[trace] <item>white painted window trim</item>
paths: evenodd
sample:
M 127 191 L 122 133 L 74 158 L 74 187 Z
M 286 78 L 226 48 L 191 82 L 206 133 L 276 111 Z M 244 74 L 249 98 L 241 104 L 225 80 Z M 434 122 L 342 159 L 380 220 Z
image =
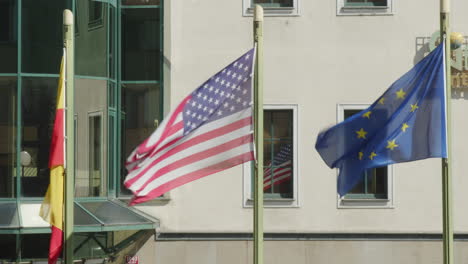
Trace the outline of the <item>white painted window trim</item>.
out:
M 348 208 L 375 208 L 379 209 L 384 208 L 394 208 L 394 166 L 390 165 L 387 168 L 387 199 L 354 199 L 342 197 L 341 198 L 337 192 L 337 208 L 345 209 Z M 344 121 L 344 110 L 363 110 L 370 106 L 370 104 L 337 104 L 337 123 Z M 337 176 L 339 172 L 336 168 Z
M 293 0 L 293 7 L 264 7 L 264 16 L 298 16 L 300 15 L 299 10 L 299 1 L 301 0 Z M 253 9 L 251 6 L 252 0 L 242 0 L 243 2 L 243 16 L 253 16 Z
M 354 16 L 369 15 L 373 16 L 374 15 L 393 15 L 395 12 L 395 6 L 394 4 L 395 0 L 388 0 L 387 4 L 389 4 L 385 7 L 345 7 L 345 0 L 336 0 L 336 4 L 337 6 L 336 11 L 338 16 Z
M 288 207 L 299 207 L 300 205 L 298 199 L 299 174 L 298 157 L 298 107 L 296 104 L 264 104 L 264 110 L 293 110 L 293 198 L 288 198 L 268 199 L 264 198 L 264 207 L 271 207 L 275 208 Z M 251 178 L 252 176 L 252 168 L 251 166 L 252 162 L 247 162 L 243 164 L 243 204 L 244 208 L 249 208 L 253 207 L 253 203 L 252 182 Z

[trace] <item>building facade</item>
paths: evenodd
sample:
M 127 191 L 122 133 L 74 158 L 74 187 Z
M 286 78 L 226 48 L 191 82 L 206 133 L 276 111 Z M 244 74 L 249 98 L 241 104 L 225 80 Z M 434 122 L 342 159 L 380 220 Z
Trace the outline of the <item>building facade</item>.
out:
M 77 258 L 98 262 L 126 263 L 126 257 L 137 256 L 139 263 L 252 263 L 253 201 L 251 163 L 236 167 L 182 186 L 150 202 L 133 207 L 125 206 L 132 196 L 122 184 L 126 174 L 122 163 L 136 145 L 145 139 L 180 100 L 214 74 L 252 47 L 252 4 L 259 3 L 265 7 L 264 36 L 265 170 L 271 171 L 271 177 L 265 181 L 265 263 L 439 263 L 442 258 L 441 232 L 442 228 L 441 160 L 432 159 L 394 165 L 369 171 L 364 175 L 362 183 L 342 198 L 337 195 L 337 171 L 328 168 L 314 149 L 316 137 L 319 131 L 344 119 L 369 105 L 397 79 L 424 57 L 434 47 L 439 26 L 439 1 L 360 0 L 307 1 L 303 0 L 206 0 L 180 1 L 146 0 L 0 0 L 0 101 L 0 210 L 9 217 L 0 217 L 0 260 L 30 263 L 47 257 L 48 226 L 35 216 L 48 184 L 48 153 L 62 43 L 62 9 L 71 8 L 75 15 L 75 108 L 76 140 L 75 208 L 76 238 Z M 468 127 L 464 123 L 468 83 L 467 47 L 465 42 L 453 55 L 452 67 L 453 139 L 453 184 L 455 251 L 455 263 L 467 263 L 468 214 L 463 201 L 468 183 L 464 176 Z M 463 0 L 452 0 L 451 26 L 453 31 L 463 32 L 468 26 L 468 20 L 463 12 L 468 6 Z M 21 156 L 32 157 L 30 164 L 23 163 Z M 279 154 L 289 157 L 279 162 Z

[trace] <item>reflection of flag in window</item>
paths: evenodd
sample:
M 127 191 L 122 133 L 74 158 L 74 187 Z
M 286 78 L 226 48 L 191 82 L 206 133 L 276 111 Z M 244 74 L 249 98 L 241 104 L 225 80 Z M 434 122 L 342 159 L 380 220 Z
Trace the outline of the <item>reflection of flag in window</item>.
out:
M 291 144 L 287 144 L 282 146 L 280 150 L 274 158 L 272 162 L 268 166 L 268 167 L 264 169 L 264 191 L 274 186 L 291 180 L 292 174 L 292 159 L 291 148 L 292 148 Z

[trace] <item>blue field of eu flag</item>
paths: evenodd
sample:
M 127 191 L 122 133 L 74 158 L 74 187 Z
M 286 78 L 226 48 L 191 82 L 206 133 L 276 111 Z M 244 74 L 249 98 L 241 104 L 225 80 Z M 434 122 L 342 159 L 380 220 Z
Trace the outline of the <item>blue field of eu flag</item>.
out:
M 338 191 L 341 197 L 348 192 L 363 179 L 362 174 L 367 169 L 379 167 L 395 163 L 411 161 L 435 157 L 447 157 L 446 130 L 446 100 L 444 70 L 444 51 L 442 43 L 408 72 L 390 86 L 391 87 L 369 107 L 342 122 L 319 134 L 315 147 L 329 168 L 339 168 L 338 185 Z

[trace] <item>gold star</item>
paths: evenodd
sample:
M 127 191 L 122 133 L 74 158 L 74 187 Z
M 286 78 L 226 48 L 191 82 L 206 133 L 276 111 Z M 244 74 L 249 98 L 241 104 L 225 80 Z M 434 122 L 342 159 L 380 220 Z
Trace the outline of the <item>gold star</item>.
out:
M 357 134 L 357 138 L 364 138 L 365 140 L 367 132 L 362 128 L 358 131 L 356 131 Z
M 386 98 L 384 97 L 382 97 L 378 102 L 378 103 L 383 105 Z
M 386 148 L 392 150 L 394 150 L 395 147 L 399 147 L 398 146 L 395 142 L 395 140 L 391 140 L 393 141 L 387 141 L 388 144 Z
M 360 160 L 362 160 L 364 154 L 362 153 L 364 152 L 360 152 L 358 153 L 359 159 Z
M 370 119 L 370 116 L 372 112 L 371 111 L 367 111 L 367 112 L 362 115 L 362 116 L 367 118 Z
M 402 90 L 404 89 L 400 89 L 400 90 L 396 92 L 397 98 L 399 99 L 403 99 L 405 96 L 406 94 L 407 93 Z
M 417 103 L 416 104 L 412 105 L 414 104 L 411 104 L 411 112 L 413 112 L 418 108 Z
M 405 132 L 406 132 L 406 129 L 410 127 L 409 126 L 407 123 L 403 123 L 402 127 L 401 128 L 402 131 Z
M 373 160 L 374 157 L 378 155 L 374 152 L 373 152 L 369 155 L 369 159 Z

